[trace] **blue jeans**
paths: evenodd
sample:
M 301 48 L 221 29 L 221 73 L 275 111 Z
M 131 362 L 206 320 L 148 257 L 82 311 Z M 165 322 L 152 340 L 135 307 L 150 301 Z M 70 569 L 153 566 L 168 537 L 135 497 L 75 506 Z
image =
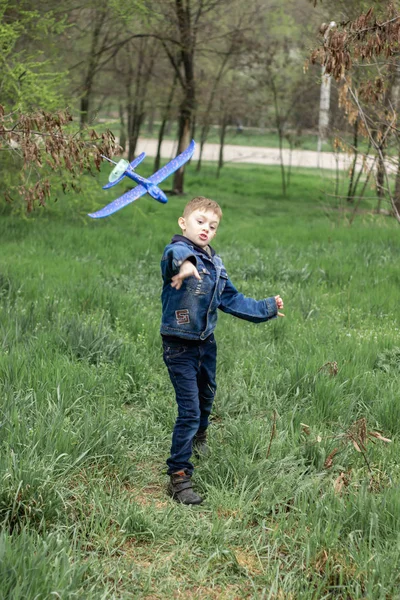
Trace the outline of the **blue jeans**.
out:
M 169 475 L 177 471 L 185 470 L 190 476 L 193 472 L 193 465 L 190 461 L 192 451 L 193 439 L 197 433 L 203 433 L 207 428 L 216 390 L 215 374 L 216 370 L 216 358 L 217 348 L 213 334 L 203 342 L 194 344 L 187 340 L 167 341 L 163 339 L 163 358 L 168 370 L 171 381 L 174 386 L 178 408 L 178 414 L 174 428 L 172 438 L 171 454 L 167 461 Z

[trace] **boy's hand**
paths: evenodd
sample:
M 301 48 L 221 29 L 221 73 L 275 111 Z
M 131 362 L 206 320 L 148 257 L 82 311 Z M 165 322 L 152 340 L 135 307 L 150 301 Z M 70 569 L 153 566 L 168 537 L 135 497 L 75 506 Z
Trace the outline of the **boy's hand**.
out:
M 178 274 L 172 277 L 171 282 L 171 286 L 177 290 L 181 288 L 183 280 L 188 277 L 193 276 L 197 279 L 202 280 L 195 265 L 191 261 L 187 260 L 182 263 Z
M 278 310 L 279 309 L 283 309 L 284 306 L 282 298 L 281 299 L 280 295 L 276 295 L 275 298 Z M 282 317 L 286 316 L 282 313 L 279 312 L 277 313 L 278 317 Z

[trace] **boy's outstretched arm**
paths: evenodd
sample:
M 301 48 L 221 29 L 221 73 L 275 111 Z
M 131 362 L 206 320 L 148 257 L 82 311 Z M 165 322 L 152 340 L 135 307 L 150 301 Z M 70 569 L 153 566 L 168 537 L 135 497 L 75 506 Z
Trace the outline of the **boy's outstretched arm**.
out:
M 183 280 L 188 277 L 193 276 L 197 279 L 201 281 L 201 278 L 196 267 L 193 263 L 186 259 L 181 266 L 178 273 L 171 278 L 171 286 L 177 290 L 181 288 Z
M 284 304 L 282 299 L 279 294 L 275 298 L 277 305 L 278 310 L 284 308 Z M 277 315 L 279 317 L 283 317 L 286 316 L 282 313 L 278 312 Z
M 186 261 L 189 261 L 195 269 L 197 263 L 195 255 L 191 249 L 184 244 L 178 242 L 168 245 L 165 249 L 161 261 L 161 269 L 163 278 L 166 282 L 179 273 L 181 268 Z
M 237 290 L 230 280 L 228 279 L 221 297 L 221 301 L 218 308 L 225 312 L 242 319 L 257 323 L 266 321 L 283 315 L 278 312 L 278 308 L 283 308 L 283 302 L 280 296 L 274 296 L 261 300 L 257 300 L 245 296 Z

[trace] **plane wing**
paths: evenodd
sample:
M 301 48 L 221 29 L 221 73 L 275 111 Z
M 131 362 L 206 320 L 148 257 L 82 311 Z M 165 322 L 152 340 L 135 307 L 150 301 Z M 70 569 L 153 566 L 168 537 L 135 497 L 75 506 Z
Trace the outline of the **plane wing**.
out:
M 150 177 L 148 178 L 153 184 L 157 184 L 164 180 L 177 170 L 191 158 L 194 152 L 195 148 L 195 143 L 193 139 L 188 147 L 182 153 L 172 160 Z
M 146 187 L 139 185 L 134 188 L 130 190 L 106 206 L 102 209 L 94 213 L 89 213 L 88 216 L 96 219 L 106 217 L 110 215 L 119 210 L 128 204 L 136 200 L 142 196 L 147 193 Z
M 147 153 L 143 152 L 135 158 L 130 164 L 130 166 L 133 170 L 134 169 L 143 161 L 146 156 L 146 154 Z

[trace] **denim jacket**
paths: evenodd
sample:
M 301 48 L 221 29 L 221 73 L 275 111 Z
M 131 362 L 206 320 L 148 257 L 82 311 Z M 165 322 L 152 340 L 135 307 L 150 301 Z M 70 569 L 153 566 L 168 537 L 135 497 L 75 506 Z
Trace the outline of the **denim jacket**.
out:
M 176 235 L 165 249 L 161 261 L 161 268 L 163 280 L 162 301 L 162 313 L 161 334 L 195 340 L 204 340 L 214 331 L 217 320 L 217 309 L 243 319 L 257 323 L 266 321 L 277 316 L 277 305 L 274 297 L 267 298 L 259 301 L 246 297 L 237 290 L 231 282 L 220 257 L 211 249 L 211 257 L 205 250 L 194 244 L 184 236 Z M 193 276 L 184 279 L 179 290 L 171 287 L 171 278 L 178 273 L 182 264 L 186 260 L 190 260 L 196 267 L 201 278 L 200 282 Z

